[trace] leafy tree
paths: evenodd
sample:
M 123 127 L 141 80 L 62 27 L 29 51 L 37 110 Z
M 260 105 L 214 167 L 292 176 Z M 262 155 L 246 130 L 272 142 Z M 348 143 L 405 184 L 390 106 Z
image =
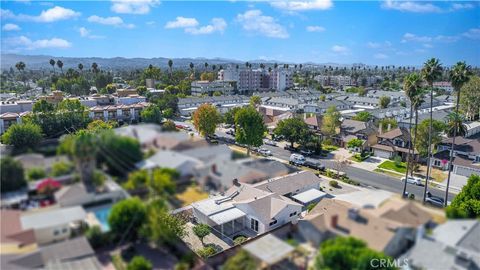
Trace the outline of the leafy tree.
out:
M 254 107 L 258 107 L 261 103 L 261 99 L 260 96 L 254 95 L 251 97 L 250 98 L 250 105 Z
M 380 96 L 379 102 L 380 108 L 387 108 L 390 103 L 391 100 L 390 97 L 386 96 L 382 96 L 381 98 Z
M 314 268 L 319 270 L 322 269 L 373 269 L 395 269 L 391 260 L 394 260 L 380 252 L 377 252 L 368 248 L 365 242 L 352 237 L 335 237 L 337 238 L 327 240 L 322 243 L 315 261 Z M 370 263 L 373 259 L 381 259 L 390 260 L 390 263 L 383 267 L 378 267 L 374 268 Z
M 323 134 L 329 137 L 330 137 L 336 134 L 337 128 L 339 128 L 341 123 L 340 120 L 341 115 L 338 111 L 335 106 L 330 106 L 325 113 L 323 118 L 321 130 Z
M 240 107 L 235 107 L 231 109 L 224 114 L 223 119 L 225 123 L 225 124 L 234 125 L 235 125 L 235 114 L 242 108 Z
M 353 149 L 357 148 L 361 148 L 363 146 L 364 142 L 363 140 L 356 138 L 354 138 L 347 142 L 347 147 L 349 148 L 353 148 Z
M 461 89 L 462 94 L 460 100 L 460 106 L 463 111 L 467 117 L 472 118 L 479 113 L 480 103 L 480 76 L 472 76 L 470 79 Z
M 179 178 L 179 173 L 172 169 L 164 168 L 159 169 L 155 169 L 152 174 L 153 178 L 148 184 L 150 188 L 155 194 L 159 194 L 165 197 L 169 196 L 174 194 L 176 189 L 175 180 Z
M 200 75 L 200 79 L 204 81 L 214 81 L 216 77 L 217 76 L 215 72 L 204 72 Z
M 382 132 L 385 132 L 394 129 L 398 127 L 398 122 L 393 118 L 384 118 L 380 120 L 378 124 L 382 128 Z M 389 128 L 390 126 L 390 130 Z
M 211 233 L 211 227 L 206 224 L 198 224 L 194 226 L 193 229 L 194 234 L 199 238 L 203 245 L 203 239 L 208 235 Z
M 43 168 L 35 167 L 37 168 L 32 168 L 28 170 L 26 174 L 28 180 L 33 181 L 41 179 L 46 177 L 46 173 L 44 169 Z
M 111 94 L 115 93 L 115 92 L 117 89 L 115 84 L 110 83 L 106 85 L 105 89 L 107 92 L 107 93 Z
M 138 95 L 143 96 L 145 96 L 147 93 L 147 87 L 142 85 L 143 86 L 139 86 L 136 88 Z
M 114 205 L 113 206 L 110 213 L 108 217 L 108 222 L 112 232 L 115 236 L 133 239 L 136 239 L 140 228 L 146 223 L 147 217 L 146 207 L 138 197 L 134 197 L 119 202 Z
M 87 125 L 87 129 L 92 131 L 97 132 L 104 130 L 110 130 L 114 128 L 116 124 L 113 122 L 106 122 L 102 120 L 94 120 Z
M 97 248 L 105 245 L 108 241 L 107 237 L 106 235 L 102 233 L 101 228 L 98 226 L 93 226 L 88 228 L 88 229 L 85 233 L 85 235 L 88 240 L 90 244 L 93 248 Z
M 425 118 L 418 126 L 418 128 L 415 148 L 419 152 L 420 156 L 425 157 L 428 155 L 429 144 L 430 124 L 430 120 Z M 442 122 L 437 120 L 433 120 L 432 127 L 431 140 L 432 144 L 436 145 L 436 144 L 440 143 L 442 139 L 441 134 L 446 128 L 445 124 Z
M 303 120 L 299 118 L 292 118 L 288 119 L 285 119 L 278 122 L 277 126 L 274 131 L 275 136 L 282 136 L 288 141 L 289 141 L 292 147 L 294 146 L 294 143 L 299 142 L 304 134 L 309 129 L 307 124 Z
M 108 169 L 110 173 L 121 176 L 126 174 L 135 167 L 135 164 L 143 159 L 140 145 L 137 139 L 115 134 L 112 130 L 108 130 L 102 132 L 97 135 L 98 140 L 96 146 L 98 150 L 97 159 L 99 163 L 104 163 Z
M 263 139 L 266 128 L 264 124 L 262 116 L 251 106 L 247 106 L 239 110 L 235 115 L 235 138 L 238 143 L 248 145 L 247 154 L 250 155 L 250 147 L 257 147 L 263 145 Z
M 480 175 L 471 175 L 468 179 L 467 183 L 462 189 L 460 193 L 456 195 L 451 204 L 447 207 L 446 212 L 448 218 L 454 218 L 452 219 L 461 218 L 480 218 Z
M 136 256 L 128 263 L 127 267 L 127 270 L 152 270 L 153 268 L 152 263 L 146 259 L 142 256 Z
M 161 111 L 159 107 L 155 105 L 151 105 L 149 106 L 143 110 L 142 109 L 141 115 L 142 121 L 149 123 L 153 123 L 160 124 L 162 121 L 162 116 Z
M 170 120 L 165 121 L 162 125 L 162 130 L 165 131 L 178 131 L 174 122 Z
M 358 113 L 351 119 L 364 122 L 368 122 L 373 117 L 371 113 L 366 111 L 362 111 Z
M 39 144 L 42 139 L 42 131 L 39 125 L 29 123 L 18 123 L 20 124 L 15 124 L 9 127 L 7 131 L 2 135 L 2 140 L 5 144 L 12 145 L 18 149 L 22 149 L 35 148 Z
M 221 121 L 221 117 L 217 110 L 215 106 L 208 104 L 201 104 L 194 113 L 193 118 L 194 125 L 197 131 L 203 136 L 209 136 L 214 134 L 217 126 Z
M 33 104 L 32 110 L 34 113 L 41 112 L 43 113 L 48 112 L 53 112 L 55 109 L 54 105 L 50 103 L 49 104 L 46 100 L 40 99 L 42 100 L 39 100 Z
M 163 112 L 162 112 L 164 117 L 168 119 L 173 117 L 174 115 L 174 110 L 173 112 L 172 108 L 165 108 L 167 109 L 163 110 Z
M 179 216 L 173 215 L 169 213 L 169 210 L 164 200 L 162 199 L 156 199 L 150 203 L 147 209 L 148 216 L 147 220 L 147 224 L 143 230 L 143 234 L 147 236 L 150 240 L 159 243 L 166 243 L 168 244 L 173 243 L 187 234 L 186 229 L 186 221 Z
M 11 157 L 6 156 L 0 160 L 0 179 L 1 179 L 0 183 L 1 193 L 12 191 L 15 191 L 22 188 L 26 186 L 26 182 L 24 176 L 24 171 L 21 163 L 15 160 Z
M 228 259 L 225 263 L 222 268 L 224 270 L 254 270 L 258 268 L 257 263 L 255 259 L 246 251 L 244 250 L 240 250 L 233 256 Z
M 74 169 L 72 164 L 67 162 L 60 161 L 55 163 L 52 166 L 52 176 L 56 177 L 59 176 L 65 175 L 71 173 L 73 170 Z

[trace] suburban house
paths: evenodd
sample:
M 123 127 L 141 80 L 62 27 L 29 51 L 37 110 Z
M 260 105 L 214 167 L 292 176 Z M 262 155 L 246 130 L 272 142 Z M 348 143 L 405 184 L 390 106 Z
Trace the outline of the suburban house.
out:
M 315 113 L 322 114 L 326 112 L 328 108 L 332 107 L 332 106 L 336 108 L 338 111 L 347 110 L 351 108 L 351 104 L 343 101 L 334 99 L 330 100 L 324 100 L 326 101 L 321 101 L 311 102 L 304 104 L 303 103 L 302 109 L 303 107 L 303 112 L 308 113 Z
M 362 150 L 368 150 L 372 145 L 376 144 L 377 140 L 376 134 L 377 132 L 372 122 L 365 122 L 354 120 L 349 119 L 345 119 L 341 124 L 340 129 L 340 133 L 336 136 L 334 138 L 335 143 L 342 147 L 346 148 L 348 142 L 353 139 L 360 139 L 364 141 L 364 143 L 361 149 L 356 149 L 358 153 Z
M 35 250 L 37 246 L 35 235 L 33 229 L 24 230 L 21 223 L 20 218 L 23 211 L 6 209 L 0 211 L 0 216 L 1 228 L 0 232 L 1 238 L 0 247 L 1 254 L 17 254 Z
M 480 234 L 480 222 L 477 220 L 470 220 L 450 220 L 445 223 L 440 225 L 434 229 L 432 233 L 418 238 L 415 245 L 405 254 L 399 260 L 408 259 L 409 266 L 415 269 L 458 269 L 467 270 L 480 268 L 480 241 L 478 241 Z
M 381 251 L 390 256 L 398 256 L 407 250 L 415 240 L 417 226 L 413 226 L 399 222 L 371 212 L 367 209 L 359 209 L 347 202 L 334 199 L 326 199 L 320 201 L 309 213 L 304 219 L 299 220 L 298 225 L 298 230 L 301 236 L 315 246 L 319 246 L 325 240 L 338 236 L 352 236 L 365 241 L 368 246 L 374 250 Z
M 201 161 L 193 157 L 177 152 L 165 150 L 166 151 L 159 151 L 152 156 L 144 160 L 137 163 L 136 166 L 139 169 L 146 169 L 148 170 L 156 168 L 166 168 L 175 169 L 179 173 L 181 178 L 188 178 L 192 176 L 192 172 L 196 166 L 202 165 Z
M 294 201 L 291 197 L 319 187 L 321 179 L 311 172 L 303 171 L 264 181 L 253 185 L 239 182 L 238 180 L 233 181 L 233 186 L 223 194 L 215 196 L 192 204 L 194 219 L 199 223 L 207 224 L 213 228 L 214 233 L 220 234 L 221 238 L 231 239 L 241 233 L 254 236 L 262 234 L 288 223 L 297 221 L 304 205 Z M 312 201 L 319 198 L 308 198 Z
M 404 128 L 396 128 L 391 130 L 384 133 L 380 132 L 381 131 L 381 126 L 377 135 L 377 143 L 371 146 L 372 149 L 375 156 L 388 159 L 400 156 L 402 160 L 406 160 L 409 151 L 410 135 L 409 131 Z M 418 154 L 415 150 L 414 157 Z
M 455 140 L 453 164 L 453 173 L 468 177 L 472 174 L 480 174 L 480 136 L 475 136 L 475 138 L 466 138 L 459 136 Z M 437 145 L 437 152 L 433 156 L 433 166 L 443 170 L 447 170 L 449 166 L 449 156 L 453 139 L 454 138 L 447 138 Z
M 308 126 L 311 130 L 318 131 L 320 131 L 322 123 L 322 119 L 321 115 L 317 114 L 314 115 L 306 118 L 305 117 L 304 121 Z

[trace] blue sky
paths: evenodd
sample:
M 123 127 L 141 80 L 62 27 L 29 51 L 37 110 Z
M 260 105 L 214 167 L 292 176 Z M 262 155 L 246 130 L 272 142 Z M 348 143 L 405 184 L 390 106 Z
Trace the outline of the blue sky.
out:
M 57 56 L 98 57 L 218 57 L 242 60 L 267 59 L 292 62 L 341 63 L 360 63 L 386 65 L 418 65 L 430 57 L 439 57 L 444 64 L 449 65 L 461 60 L 473 65 L 480 65 L 480 6 L 478 2 L 400 1 L 358 1 L 300 0 L 267 2 L 255 1 L 168 1 L 148 0 L 76 1 L 1 1 L 2 53 L 47 54 Z

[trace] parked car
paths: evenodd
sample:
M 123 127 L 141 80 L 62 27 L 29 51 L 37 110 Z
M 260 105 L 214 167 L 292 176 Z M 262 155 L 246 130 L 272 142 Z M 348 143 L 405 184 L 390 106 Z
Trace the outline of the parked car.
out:
M 306 160 L 304 156 L 299 154 L 293 154 L 290 156 L 289 163 L 291 164 L 299 166 L 304 164 Z
M 422 182 L 421 178 L 417 177 L 409 176 L 407 178 L 407 183 L 409 184 L 413 184 L 419 186 L 423 185 L 422 184 Z M 401 180 L 402 182 L 405 181 L 405 177 L 402 177 Z
M 260 148 L 259 150 L 258 148 L 258 153 L 264 156 L 272 156 L 272 155 L 271 151 L 265 148 Z
M 298 150 L 294 147 L 289 146 L 291 145 L 286 145 L 284 148 L 284 149 L 292 152 L 296 152 Z
M 277 146 L 277 143 L 276 142 L 272 140 L 264 139 L 264 144 L 272 146 Z
M 280 135 L 278 136 L 274 136 L 273 140 L 277 142 L 284 140 L 284 137 Z
M 305 161 L 303 165 L 312 169 L 319 170 L 319 171 L 323 171 L 325 170 L 325 166 L 319 162 L 315 161 L 311 161 L 307 160 L 308 161 Z
M 314 152 L 310 150 L 305 149 L 301 149 L 303 150 L 300 150 L 300 153 L 306 156 L 310 156 L 314 154 Z
M 235 136 L 235 131 L 232 129 L 230 129 L 226 131 L 226 134 L 233 136 Z
M 444 207 L 444 202 L 445 202 L 443 198 L 435 196 L 429 195 L 431 196 L 427 196 L 426 200 L 425 198 L 425 203 L 431 204 L 432 206 L 441 207 L 441 208 Z

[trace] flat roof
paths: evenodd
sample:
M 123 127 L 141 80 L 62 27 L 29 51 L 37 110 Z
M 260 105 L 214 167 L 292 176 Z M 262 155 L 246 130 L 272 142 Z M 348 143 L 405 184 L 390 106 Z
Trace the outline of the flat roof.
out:
M 210 216 L 208 217 L 218 225 L 220 225 L 242 217 L 246 215 L 245 213 L 237 208 L 231 208 Z
M 313 188 L 306 191 L 300 193 L 292 197 L 293 198 L 298 201 L 304 204 L 308 203 L 315 200 L 323 197 L 327 194 L 319 190 Z
M 294 247 L 288 244 L 277 237 L 271 234 L 267 234 L 267 235 L 259 239 L 249 243 L 243 246 L 243 249 L 259 259 L 263 262 L 267 263 L 268 265 L 272 265 L 282 260 L 291 253 L 294 249 Z
M 26 214 L 20 217 L 23 230 L 30 229 L 34 229 L 47 228 L 53 226 L 64 224 L 67 224 L 71 222 L 83 220 L 86 218 L 86 213 L 81 206 L 74 207 L 55 209 L 45 211 L 32 214 Z
M 197 210 L 201 212 L 206 216 L 210 216 L 228 209 L 234 208 L 233 203 L 232 205 L 231 201 L 226 201 L 222 202 L 221 201 L 223 200 L 227 200 L 227 196 L 216 196 L 193 203 L 192 202 L 192 207 Z M 220 202 L 222 203 L 218 203 L 216 202 Z

